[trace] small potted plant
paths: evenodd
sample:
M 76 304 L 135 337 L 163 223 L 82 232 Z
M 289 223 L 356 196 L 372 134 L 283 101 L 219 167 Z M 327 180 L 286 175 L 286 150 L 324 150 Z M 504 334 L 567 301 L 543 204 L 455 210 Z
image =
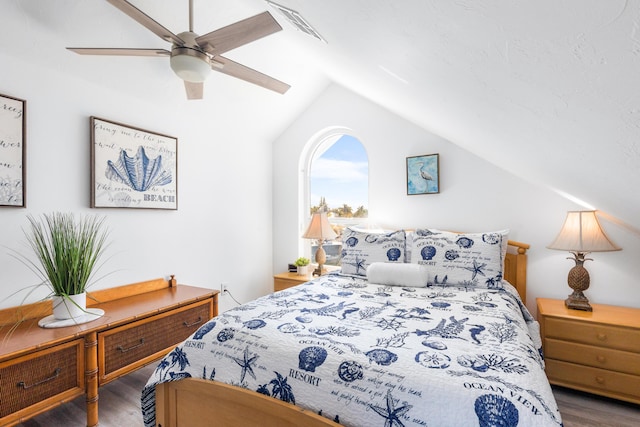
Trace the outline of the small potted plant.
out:
M 293 263 L 296 265 L 297 269 L 297 274 L 300 275 L 306 276 L 308 274 L 310 261 L 308 258 L 304 257 L 300 257 Z
M 53 301 L 53 314 L 55 319 L 60 320 L 76 318 L 86 314 L 86 289 L 92 278 L 96 264 L 102 256 L 106 247 L 107 232 L 104 228 L 104 218 L 89 216 L 76 220 L 72 213 L 45 214 L 39 219 L 28 216 L 30 227 L 25 233 L 28 244 L 35 254 L 36 262 L 22 255 L 18 258 L 41 277 L 42 283 L 50 288 Z

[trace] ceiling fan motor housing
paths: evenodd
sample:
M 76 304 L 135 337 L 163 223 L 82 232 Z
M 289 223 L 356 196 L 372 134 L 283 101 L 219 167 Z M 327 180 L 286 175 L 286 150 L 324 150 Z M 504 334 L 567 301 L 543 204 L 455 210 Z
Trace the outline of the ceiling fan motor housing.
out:
M 194 83 L 199 83 L 204 82 L 210 73 L 211 69 L 211 62 L 209 56 L 200 49 L 195 41 L 197 35 L 192 32 L 184 32 L 177 35 L 185 41 L 185 45 L 180 46 L 174 44 L 171 52 L 170 65 L 175 74 L 183 80 Z

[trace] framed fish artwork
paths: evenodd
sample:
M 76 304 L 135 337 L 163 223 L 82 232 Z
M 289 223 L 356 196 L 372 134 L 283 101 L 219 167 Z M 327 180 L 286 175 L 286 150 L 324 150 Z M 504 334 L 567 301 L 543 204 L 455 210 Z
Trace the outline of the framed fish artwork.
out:
M 26 151 L 26 101 L 0 94 L 0 206 L 26 207 L 26 199 L 25 195 L 26 185 L 26 167 L 25 163 Z
M 136 208 L 177 210 L 177 138 L 91 116 L 90 120 L 91 134 L 91 208 Z
M 407 188 L 407 195 L 435 194 L 440 192 L 439 169 L 439 154 L 424 155 L 410 157 L 406 157 Z

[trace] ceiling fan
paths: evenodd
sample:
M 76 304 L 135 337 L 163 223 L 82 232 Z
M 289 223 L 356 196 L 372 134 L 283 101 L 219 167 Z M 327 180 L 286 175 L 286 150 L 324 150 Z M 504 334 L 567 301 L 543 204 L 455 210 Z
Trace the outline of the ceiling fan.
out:
M 171 51 L 163 49 L 131 48 L 66 48 L 76 53 L 86 55 L 149 56 L 170 57 L 170 65 L 175 74 L 183 80 L 188 99 L 203 99 L 203 82 L 213 70 L 235 77 L 282 94 L 289 89 L 290 85 L 224 57 L 221 54 L 281 30 L 283 29 L 268 11 L 229 25 L 201 36 L 193 32 L 193 0 L 189 0 L 189 30 L 176 35 L 140 10 L 126 0 L 106 0 L 165 41 L 172 43 Z

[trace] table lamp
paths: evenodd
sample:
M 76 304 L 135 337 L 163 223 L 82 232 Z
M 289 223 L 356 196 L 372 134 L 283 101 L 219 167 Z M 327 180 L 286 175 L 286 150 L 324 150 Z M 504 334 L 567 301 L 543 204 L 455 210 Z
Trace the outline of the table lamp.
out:
M 561 230 L 555 239 L 547 248 L 551 249 L 569 251 L 573 256 L 576 265 L 569 272 L 567 281 L 573 292 L 565 301 L 565 306 L 571 309 L 587 311 L 593 311 L 583 291 L 589 288 L 590 282 L 589 274 L 583 265 L 586 260 L 593 260 L 584 256 L 592 252 L 614 251 L 621 250 L 606 236 L 599 223 L 595 211 L 569 211 Z
M 333 239 L 338 236 L 333 230 L 328 220 L 326 212 L 317 212 L 312 215 L 308 228 L 302 237 L 309 239 L 318 239 L 318 248 L 315 255 L 315 260 L 318 265 L 312 274 L 320 276 L 326 272 L 326 271 L 323 267 L 326 261 L 326 254 L 323 248 L 323 244 L 325 240 Z

